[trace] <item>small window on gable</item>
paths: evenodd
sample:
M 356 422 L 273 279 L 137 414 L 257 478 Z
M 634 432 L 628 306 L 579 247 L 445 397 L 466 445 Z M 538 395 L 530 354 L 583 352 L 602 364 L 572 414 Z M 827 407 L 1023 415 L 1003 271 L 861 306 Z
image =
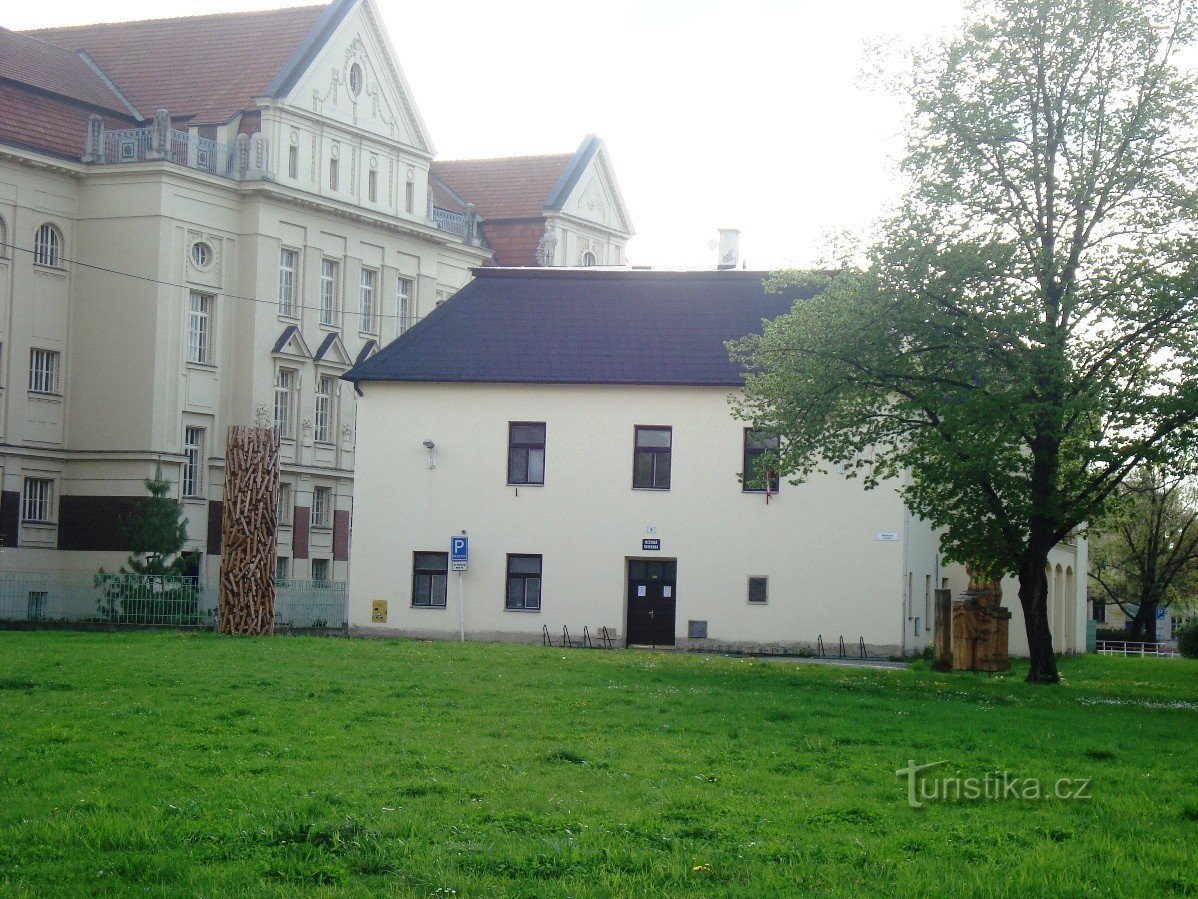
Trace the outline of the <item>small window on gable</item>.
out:
M 590 251 L 587 251 L 582 254 L 581 261 L 581 266 L 586 267 L 596 266 L 597 262 L 596 254 Z
M 415 183 L 410 179 L 405 186 L 405 209 L 408 214 L 413 214 L 415 207 Z
M 36 231 L 34 246 L 34 264 L 50 267 L 61 268 L 63 263 L 63 242 L 61 234 L 55 226 L 49 223 L 45 223 Z
M 337 191 L 339 188 L 339 159 L 335 156 L 329 160 L 329 177 L 328 182 L 330 190 Z
M 376 170 L 372 169 L 368 173 L 368 200 L 371 202 L 377 202 L 377 187 L 378 179 Z
M 363 71 L 360 64 L 354 62 L 349 69 L 348 78 L 350 92 L 355 98 L 360 94 L 363 86 Z
M 752 604 L 764 604 L 768 602 L 768 577 L 764 576 L 749 576 L 748 581 L 748 602 Z
M 298 147 L 294 145 L 289 147 L 288 156 L 288 174 L 290 179 L 294 180 L 298 180 L 299 166 Z

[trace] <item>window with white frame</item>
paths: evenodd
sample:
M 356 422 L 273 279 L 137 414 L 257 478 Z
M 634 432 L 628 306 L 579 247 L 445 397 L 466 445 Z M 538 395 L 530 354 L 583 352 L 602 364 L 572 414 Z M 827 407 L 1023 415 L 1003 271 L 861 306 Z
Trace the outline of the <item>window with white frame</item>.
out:
M 326 528 L 331 526 L 331 514 L 330 510 L 331 498 L 331 488 L 318 486 L 313 488 L 313 493 L 311 513 L 311 527 L 316 528 Z
M 31 348 L 30 353 L 29 390 L 36 393 L 57 394 L 58 389 L 60 366 L 60 355 L 58 351 L 36 348 Z
M 376 292 L 378 272 L 372 269 L 364 268 L 361 271 L 359 300 L 359 329 L 361 333 L 374 334 L 377 329 Z
M 414 285 L 411 279 L 400 277 L 397 283 L 396 303 L 397 307 L 397 333 L 401 334 L 410 328 L 414 322 Z
M 289 177 L 293 180 L 298 180 L 299 165 L 298 152 L 298 147 L 294 145 L 289 147 L 288 156 L 288 171 Z
M 293 488 L 291 484 L 285 483 L 280 483 L 277 513 L 277 525 L 280 527 L 291 527 L 293 519 Z
M 413 214 L 415 206 L 415 185 L 413 181 L 409 180 L 405 186 L 405 209 L 408 214 Z
M 368 200 L 371 202 L 377 202 L 377 187 L 378 179 L 376 170 L 372 169 L 368 171 Z
M 50 523 L 54 521 L 54 493 L 55 484 L 52 478 L 28 477 L 24 479 L 22 494 L 22 520 L 27 522 L 44 523 Z
M 45 223 L 39 227 L 35 235 L 34 248 L 34 262 L 38 265 L 58 268 L 62 266 L 63 260 L 63 242 L 61 234 L 55 226 L 49 223 Z
M 274 392 L 274 426 L 278 431 L 281 438 L 294 438 L 294 428 L 297 372 L 291 369 L 281 368 L 277 371 Z
M 329 160 L 329 189 L 336 192 L 339 188 L 339 162 L 338 158 L 334 157 Z
M 276 585 L 286 584 L 289 579 L 290 569 L 290 557 L 280 556 L 276 558 L 276 564 L 275 575 Z
M 315 432 L 314 437 L 317 442 L 330 443 L 334 441 L 336 430 L 336 400 L 337 380 L 333 377 L 323 375 L 318 378 L 316 395 L 315 418 Z
M 212 363 L 211 340 L 211 321 L 213 312 L 214 298 L 209 295 L 197 292 L 191 292 L 189 302 L 187 341 L 187 363 L 204 365 Z
M 204 483 L 205 453 L 205 440 L 206 432 L 203 427 L 186 426 L 184 437 L 184 462 L 182 474 L 182 492 L 185 497 L 198 497 L 203 495 Z
M 296 272 L 298 267 L 299 255 L 297 251 L 285 248 L 280 251 L 278 300 L 279 302 L 278 315 L 291 318 L 297 317 L 297 310 Z
M 332 326 L 337 323 L 339 287 L 339 262 L 329 259 L 322 259 L 320 281 L 319 318 L 321 325 Z

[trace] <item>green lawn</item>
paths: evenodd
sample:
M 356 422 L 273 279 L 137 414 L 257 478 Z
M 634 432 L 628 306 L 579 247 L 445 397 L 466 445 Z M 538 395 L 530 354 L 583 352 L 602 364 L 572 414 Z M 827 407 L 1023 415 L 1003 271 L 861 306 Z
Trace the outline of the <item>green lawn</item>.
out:
M 0 633 L 0 894 L 551 896 L 786 896 L 799 894 L 1070 895 L 1198 895 L 1198 663 L 1182 660 L 1063 659 L 1061 687 L 1029 687 L 1017 671 L 1005 678 L 832 667 L 684 655 L 310 638 L 230 639 L 204 634 Z M 965 778 L 1000 771 L 1053 784 L 1060 778 L 1091 778 L 1091 800 L 928 801 L 921 810 L 908 807 L 906 782 L 894 774 L 909 761 L 948 761 L 938 774 Z

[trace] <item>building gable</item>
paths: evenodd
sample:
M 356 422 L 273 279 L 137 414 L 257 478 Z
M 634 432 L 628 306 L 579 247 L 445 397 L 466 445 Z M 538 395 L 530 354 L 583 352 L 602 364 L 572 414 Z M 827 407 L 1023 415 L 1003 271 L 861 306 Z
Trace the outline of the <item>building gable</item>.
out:
M 432 150 L 425 125 L 411 97 L 411 92 L 390 42 L 381 26 L 377 10 L 371 0 L 348 3 L 345 10 L 340 2 L 329 8 L 341 12 L 341 16 L 326 26 L 328 33 L 318 47 L 300 48 L 290 64 L 280 72 L 269 92 L 290 106 L 429 154 Z
M 294 325 L 288 325 L 280 335 L 273 346 L 272 353 L 275 357 L 306 361 L 312 359 L 312 354 L 298 328 Z
M 623 198 L 611 168 L 603 142 L 593 135 L 589 135 L 582 143 L 545 202 L 546 208 L 629 235 L 634 233 Z

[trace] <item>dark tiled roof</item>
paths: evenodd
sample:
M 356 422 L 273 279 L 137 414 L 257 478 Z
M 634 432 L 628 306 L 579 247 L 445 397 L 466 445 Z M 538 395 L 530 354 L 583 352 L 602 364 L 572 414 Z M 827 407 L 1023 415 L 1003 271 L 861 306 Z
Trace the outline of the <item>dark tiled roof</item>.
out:
M 361 362 L 344 377 L 352 381 L 474 382 L 544 384 L 629 384 L 739 387 L 743 382 L 740 368 L 729 359 L 725 342 L 760 330 L 762 318 L 773 318 L 789 310 L 794 300 L 811 296 L 812 291 L 768 295 L 762 287 L 763 272 L 645 272 L 550 269 L 479 269 L 470 283 L 418 324 L 369 360 Z
M 68 50 L 85 51 L 144 116 L 152 116 L 156 108 L 165 108 L 181 122 L 222 123 L 254 105 L 254 98 L 263 96 L 329 7 L 315 6 L 241 13 L 43 29 L 28 34 Z
M 0 28 L 0 78 L 103 110 L 129 116 L 132 112 L 101 76 L 76 53 L 34 37 Z

